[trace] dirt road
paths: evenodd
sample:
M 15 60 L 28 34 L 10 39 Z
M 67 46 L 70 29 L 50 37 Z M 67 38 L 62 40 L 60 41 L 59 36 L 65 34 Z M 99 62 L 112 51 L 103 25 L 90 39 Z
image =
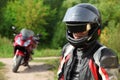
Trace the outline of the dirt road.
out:
M 30 62 L 30 64 L 31 68 L 29 69 L 28 67 L 20 66 L 19 71 L 18 69 L 18 73 L 13 73 L 12 70 L 12 58 L 0 58 L 0 62 L 3 62 L 6 66 L 5 65 L 6 72 L 5 70 L 5 75 L 7 79 L 8 80 L 54 80 L 54 76 L 55 74 L 51 71 L 49 71 L 50 66 L 47 65 L 42 62 Z

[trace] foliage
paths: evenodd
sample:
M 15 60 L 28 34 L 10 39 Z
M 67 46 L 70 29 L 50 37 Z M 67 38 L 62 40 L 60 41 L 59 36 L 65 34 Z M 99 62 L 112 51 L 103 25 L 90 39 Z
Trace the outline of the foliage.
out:
M 58 49 L 63 46 L 63 44 L 67 43 L 66 42 L 66 40 L 65 36 L 66 38 L 65 33 L 66 29 L 64 25 L 59 23 L 58 22 L 59 27 L 56 27 L 56 32 L 55 30 L 54 35 L 52 43 L 52 47 L 54 48 L 58 48 Z
M 117 54 L 119 58 L 120 58 L 119 52 L 120 54 L 120 48 L 119 50 L 120 44 L 119 46 L 120 43 L 119 38 L 120 40 L 120 36 L 119 33 L 120 35 L 119 29 L 120 31 L 120 24 L 118 23 L 119 24 L 114 27 L 116 28 L 110 27 L 106 27 L 103 31 L 102 35 L 101 36 L 101 42 L 110 48 L 114 50 Z M 108 26 L 115 25 L 115 23 L 114 25 L 115 21 L 111 21 L 111 23 L 110 21 Z M 104 38 L 104 39 L 103 40 L 103 38 Z
M 113 0 L 115 1 L 110 0 L 108 3 L 108 0 L 100 0 L 99 2 L 101 3 L 97 4 L 97 6 L 99 9 L 101 13 L 102 17 L 103 25 L 106 26 L 107 26 L 109 21 L 114 20 L 115 20 L 116 23 L 120 21 L 119 14 L 120 8 L 119 10 L 120 6 L 119 7 L 120 2 L 117 0 Z M 113 25 L 112 27 L 114 27 Z M 107 4 L 107 5 L 106 6 L 106 4 Z
M 63 3 L 60 8 L 59 14 L 58 15 L 60 16 L 56 26 L 55 29 L 55 30 L 52 41 L 52 47 L 55 48 L 61 48 L 66 42 L 66 37 L 65 39 L 66 35 L 65 36 L 66 32 L 66 27 L 62 22 L 64 15 L 68 7 L 72 6 L 75 2 L 79 2 L 80 1 L 72 0 L 66 0 L 64 1 L 63 2 Z
M 120 44 L 119 37 L 120 39 L 119 33 L 120 35 L 119 29 L 120 31 L 120 25 L 119 21 L 120 23 L 120 17 L 119 19 L 120 15 L 119 16 L 120 8 L 119 10 L 120 6 L 119 7 L 120 2 L 117 0 L 113 0 L 115 1 L 110 0 L 109 2 L 106 0 L 100 0 L 99 3 L 98 5 L 97 3 L 97 5 L 101 12 L 102 17 L 103 29 L 100 39 L 101 42 L 110 48 L 112 48 L 118 55 L 120 59 L 120 54 L 119 56 L 120 50 L 118 48 L 120 47 L 119 44 Z
M 4 29 L 6 28 L 10 29 L 12 25 L 13 26 L 19 27 L 18 28 L 19 30 L 23 28 L 27 28 L 32 30 L 36 33 L 40 33 L 44 36 L 42 36 L 42 41 L 46 40 L 49 35 L 50 37 L 49 33 L 50 34 L 52 33 L 48 32 L 48 28 L 50 28 L 52 31 L 52 27 L 49 24 L 51 20 L 52 22 L 53 18 L 50 18 L 55 16 L 53 15 L 57 12 L 56 11 L 55 9 L 51 10 L 49 6 L 45 5 L 44 6 L 43 0 L 28 0 L 30 1 L 26 0 L 23 1 L 19 0 L 13 0 L 15 1 L 10 0 L 9 2 L 8 0 L 7 7 L 4 8 L 4 16 L 5 20 L 3 26 L 4 24 Z M 6 30 L 9 31 L 9 35 L 11 33 L 10 30 Z M 8 34 L 7 35 L 8 37 Z
M 8 0 L 1 0 L 0 3 L 0 24 L 1 22 L 0 27 L 0 34 L 4 35 L 2 34 L 4 34 L 8 35 L 10 33 L 6 32 L 5 31 L 9 30 L 7 28 L 5 29 L 3 24 L 4 22 L 4 16 L 3 18 L 4 14 L 3 12 L 4 10 L 3 9 L 6 5 Z
M 36 28 L 38 29 L 35 30 L 38 30 L 43 33 L 45 29 L 43 28 L 45 27 L 41 26 L 38 26 L 38 23 L 39 25 L 41 21 L 42 23 L 42 25 L 43 25 L 47 24 L 45 20 L 41 19 L 43 18 L 47 15 L 47 11 L 46 13 L 47 7 L 43 7 L 42 9 L 38 9 L 42 6 L 43 6 L 42 2 L 38 2 L 38 3 L 32 0 L 27 1 L 29 0 L 20 1 L 14 0 L 16 1 L 9 1 L 7 7 L 5 9 L 5 13 L 4 17 L 6 21 L 6 23 L 10 23 L 8 24 L 13 25 L 19 27 L 20 29 L 25 27 L 29 29 L 29 28 L 33 30 Z M 42 29 L 42 31 L 38 28 L 39 27 Z M 43 12 L 44 12 L 44 14 L 40 14 Z M 44 35 L 46 34 L 45 32 Z

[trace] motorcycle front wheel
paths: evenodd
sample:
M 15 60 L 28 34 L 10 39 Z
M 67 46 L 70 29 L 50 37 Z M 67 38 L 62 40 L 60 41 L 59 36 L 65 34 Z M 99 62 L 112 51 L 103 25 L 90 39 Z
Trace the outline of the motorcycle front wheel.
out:
M 12 71 L 16 73 L 20 66 L 23 59 L 24 59 L 23 56 L 17 55 L 19 56 L 15 56 L 15 62 L 14 60 Z

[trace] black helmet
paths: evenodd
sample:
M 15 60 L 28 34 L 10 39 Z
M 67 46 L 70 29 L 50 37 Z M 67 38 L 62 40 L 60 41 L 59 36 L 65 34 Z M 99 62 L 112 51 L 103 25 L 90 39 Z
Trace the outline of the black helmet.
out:
M 73 46 L 78 47 L 82 47 L 86 45 L 89 45 L 96 41 L 99 35 L 100 35 L 101 25 L 101 17 L 99 12 L 97 8 L 94 6 L 88 3 L 81 3 L 83 4 L 79 4 L 68 9 L 64 17 L 63 22 L 65 22 L 67 26 L 66 37 L 67 39 Z M 89 25 L 91 29 L 89 30 L 88 35 L 83 37 L 79 39 L 74 39 L 72 33 L 74 32 L 78 32 L 85 31 L 87 27 L 87 25 Z

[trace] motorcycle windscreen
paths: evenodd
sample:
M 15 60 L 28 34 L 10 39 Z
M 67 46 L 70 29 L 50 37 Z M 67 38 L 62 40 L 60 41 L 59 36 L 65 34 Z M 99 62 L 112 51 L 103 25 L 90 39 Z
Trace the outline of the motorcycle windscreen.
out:
M 21 32 L 22 36 L 26 37 L 27 38 L 31 37 L 29 36 L 34 36 L 34 32 L 30 30 L 26 29 L 22 29 Z

